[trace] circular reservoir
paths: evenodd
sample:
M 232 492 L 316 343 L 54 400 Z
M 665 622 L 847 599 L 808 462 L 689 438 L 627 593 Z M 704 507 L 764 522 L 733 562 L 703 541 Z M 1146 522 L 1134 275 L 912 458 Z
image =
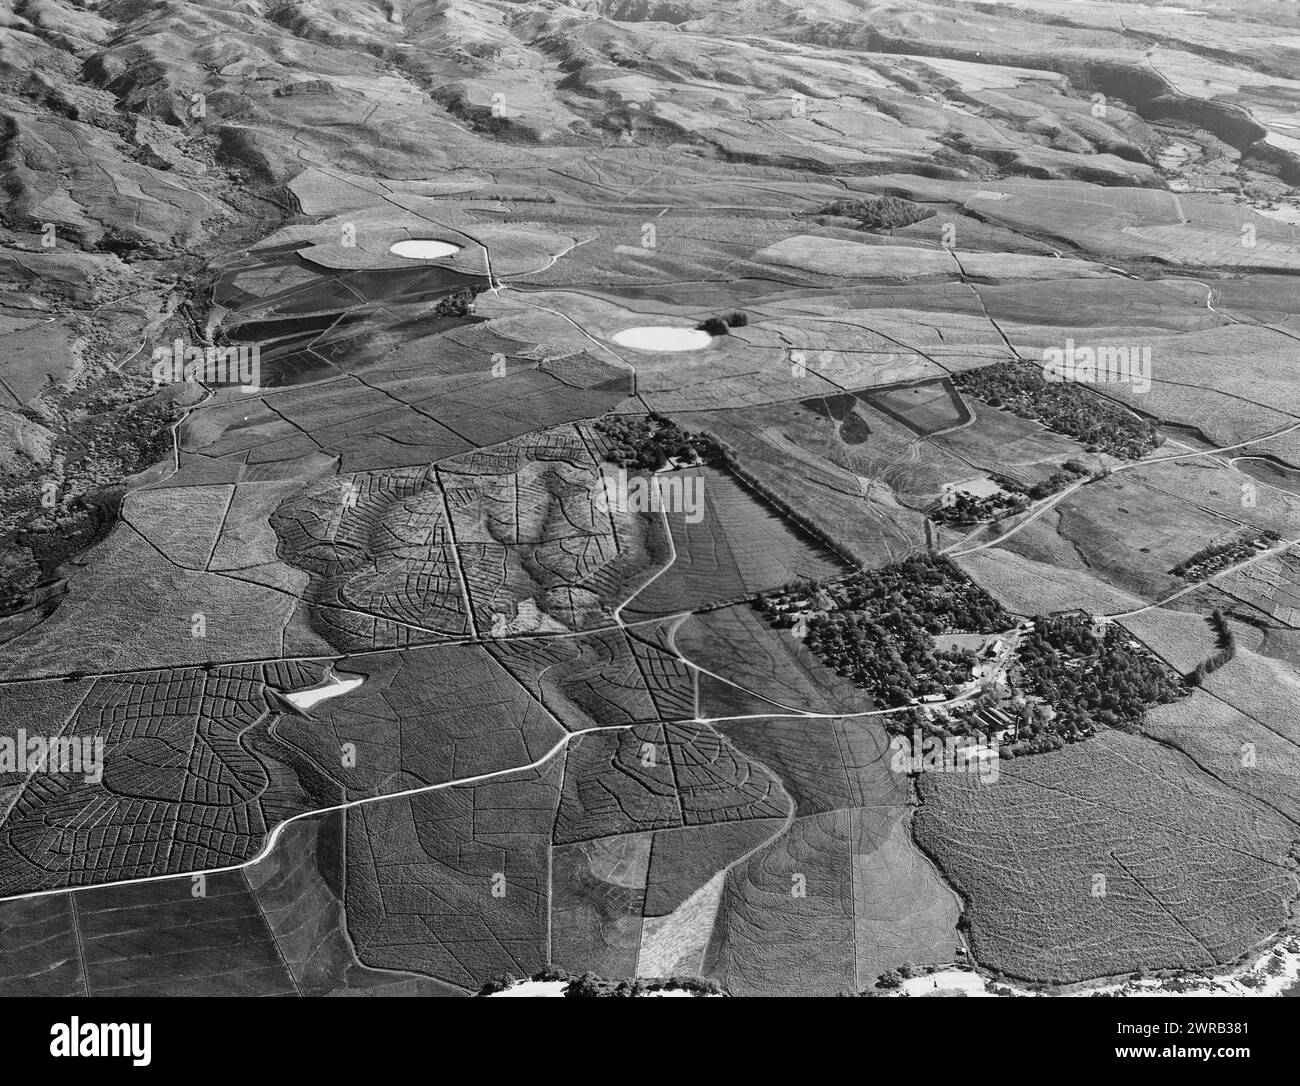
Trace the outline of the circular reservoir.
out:
M 407 239 L 394 243 L 389 250 L 390 254 L 409 259 L 438 259 L 450 256 L 460 251 L 461 246 L 437 239 Z
M 708 332 L 697 329 L 665 326 L 639 326 L 617 332 L 610 338 L 618 345 L 640 350 L 671 352 L 689 351 L 701 349 L 709 345 L 713 337 Z

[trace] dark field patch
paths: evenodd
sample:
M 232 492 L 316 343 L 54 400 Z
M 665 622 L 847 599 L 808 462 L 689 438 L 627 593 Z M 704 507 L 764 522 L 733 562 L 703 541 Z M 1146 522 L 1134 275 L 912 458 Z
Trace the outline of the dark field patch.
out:
M 345 899 L 350 929 L 359 959 L 368 966 L 415 971 L 473 989 L 497 973 L 531 974 L 547 963 L 549 844 L 559 794 L 560 758 L 543 767 L 471 786 L 459 786 L 358 808 L 348 822 L 348 881 Z
M 190 878 L 130 887 L 118 887 L 0 905 L 8 950 L 3 956 L 22 962 L 27 975 L 0 976 L 0 991 L 7 995 L 51 995 L 62 994 L 168 996 L 191 994 L 198 986 L 211 995 L 295 994 L 295 987 L 241 872 L 208 876 L 205 897 L 194 897 Z
M 783 825 L 781 817 L 742 821 L 656 831 L 652 836 L 645 896 L 645 915 L 653 917 L 671 913 L 717 873 L 775 835 Z
M 552 866 L 551 960 L 560 967 L 595 971 L 607 976 L 632 976 L 636 973 L 646 892 L 647 867 L 651 840 L 649 833 L 609 837 L 554 848 Z
M 666 513 L 677 557 L 667 571 L 644 588 L 627 606 L 628 616 L 666 614 L 753 597 L 761 590 L 798 576 L 827 577 L 842 569 L 836 558 L 787 526 L 781 518 L 751 495 L 727 473 L 709 468 L 683 470 L 684 477 L 701 481 L 703 490 L 703 518 L 691 524 L 681 512 Z
M 854 961 L 853 875 L 848 844 L 850 812 L 840 811 L 798 818 L 784 835 L 730 872 L 724 888 L 716 927 L 705 958 L 705 973 L 723 982 L 734 994 L 832 995 L 855 990 L 857 977 Z
M 846 393 L 821 397 L 800 400 L 800 405 L 817 415 L 835 423 L 840 438 L 846 445 L 858 445 L 866 441 L 870 434 L 870 425 L 855 411 L 860 401 L 858 395 Z
M 0 996 L 9 997 L 35 996 L 76 996 L 85 994 L 85 979 L 76 945 L 76 936 L 71 899 L 66 894 L 0 903 Z
M 774 704 L 795 710 L 832 713 L 870 710 L 875 707 L 865 692 L 838 676 L 787 630 L 772 628 L 749 604 L 739 604 L 693 615 L 676 628 L 675 641 L 682 654 L 701 667 L 714 672 Z M 703 717 L 723 716 L 735 697 L 731 690 L 707 683 L 700 677 L 700 710 Z
M 346 994 L 440 996 L 461 994 L 450 986 L 419 974 L 372 970 L 358 963 L 348 932 L 341 897 L 345 880 L 343 839 L 345 814 L 335 813 L 294 823 L 282 833 L 272 854 L 243 872 L 286 966 L 291 971 L 297 991 L 304 995 Z
M 923 437 L 970 422 L 973 416 L 950 379 L 935 382 L 926 382 L 858 394 L 863 401 L 906 426 L 919 436 Z
M 895 806 L 908 802 L 907 778 L 890 771 L 889 738 L 883 726 L 872 719 L 781 719 L 734 722 L 718 726 L 741 750 L 771 770 L 794 799 L 799 816 L 852 807 Z

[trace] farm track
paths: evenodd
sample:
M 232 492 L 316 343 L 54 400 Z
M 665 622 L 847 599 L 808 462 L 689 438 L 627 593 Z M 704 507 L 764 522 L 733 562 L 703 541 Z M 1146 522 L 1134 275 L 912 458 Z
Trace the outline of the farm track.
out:
M 961 557 L 994 547 L 1016 534 L 1082 487 L 1128 470 L 1170 462 L 1205 457 L 1275 439 L 1300 429 L 1300 421 L 1274 432 L 1241 442 L 1212 449 L 1194 450 L 1187 453 L 1128 462 L 1114 467 L 1105 475 L 1084 479 L 1042 500 L 1026 518 L 996 538 L 966 549 L 958 549 L 965 540 L 960 540 L 946 547 L 942 552 L 953 557 Z

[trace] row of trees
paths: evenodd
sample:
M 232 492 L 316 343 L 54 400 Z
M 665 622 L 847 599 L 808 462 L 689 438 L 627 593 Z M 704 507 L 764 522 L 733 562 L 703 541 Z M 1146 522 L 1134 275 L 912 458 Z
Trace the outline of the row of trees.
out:
M 930 965 L 921 969 L 909 961 L 904 963 L 895 969 L 891 969 L 879 975 L 875 984 L 875 989 L 892 990 L 901 987 L 903 981 L 923 975 L 931 975 L 938 971 L 938 967 Z
M 1198 665 L 1187 679 L 1188 683 L 1195 686 L 1201 685 L 1209 675 L 1233 659 L 1237 648 L 1235 636 L 1221 610 L 1215 608 L 1208 621 L 1216 636 L 1216 652 Z

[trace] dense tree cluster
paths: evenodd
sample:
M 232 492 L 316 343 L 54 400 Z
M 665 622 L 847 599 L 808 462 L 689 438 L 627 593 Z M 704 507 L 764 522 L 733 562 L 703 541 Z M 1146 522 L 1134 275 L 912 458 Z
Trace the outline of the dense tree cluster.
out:
M 932 217 L 937 213 L 933 210 L 897 197 L 885 196 L 877 198 L 853 200 L 845 199 L 835 200 L 817 209 L 816 215 L 851 219 L 855 221 L 859 230 L 889 230 L 905 227 Z
M 738 311 L 720 317 L 716 316 L 707 318 L 696 326 L 696 330 L 704 331 L 715 337 L 728 334 L 730 327 L 742 327 L 748 323 L 747 315 Z
M 915 613 L 932 633 L 959 631 L 970 632 L 993 632 L 1011 625 L 1012 619 L 989 594 L 975 584 L 947 557 L 937 554 L 921 554 L 883 568 L 859 571 L 835 583 L 829 590 L 841 607 L 857 610 L 870 609 L 878 612 L 890 604 Z
M 1090 738 L 1104 727 L 1134 728 L 1140 723 L 1148 706 L 1174 700 L 1189 692 L 1181 680 L 1129 640 L 1129 635 L 1114 625 L 1100 631 L 1088 616 L 1038 616 L 1018 647 L 1010 679 L 1015 696 L 1001 704 L 1002 719 L 1010 719 L 1012 728 L 999 746 L 1002 758 L 1056 751 L 1066 744 Z M 934 715 L 920 728 L 924 734 L 962 735 L 990 729 L 979 715 L 981 696 L 973 701 Z
M 1148 706 L 1175 700 L 1188 692 L 1181 680 L 1146 653 L 1130 645 L 1128 633 L 1112 623 L 1099 630 L 1088 615 L 1038 616 L 1034 628 L 1021 641 L 1012 680 L 1027 694 L 1043 700 L 1055 713 L 1031 739 L 1050 740 L 1072 741 L 1089 737 L 1102 727 L 1137 727 Z M 1030 753 L 1033 748 L 1013 750 L 1008 753 Z
M 896 608 L 876 618 L 865 613 L 837 613 L 810 621 L 807 643 L 823 660 L 842 674 L 850 676 L 885 706 L 905 706 L 914 698 L 935 695 L 952 696 L 970 677 L 975 655 L 968 651 L 939 651 L 922 623 Z
M 779 625 L 790 626 L 807 610 L 815 613 L 806 622 L 806 644 L 828 665 L 866 689 L 885 707 L 905 706 L 918 697 L 950 694 L 970 680 L 974 654 L 966 650 L 937 650 L 932 636 L 952 632 L 991 632 L 1011 626 L 1011 617 L 945 557 L 927 553 L 881 569 L 859 571 L 827 587 L 814 582 L 798 582 L 774 593 L 759 596 L 758 605 Z
M 1022 417 L 1037 420 L 1049 429 L 1077 439 L 1091 452 L 1105 452 L 1118 457 L 1137 459 L 1162 444 L 1163 438 L 1153 424 L 1132 416 L 1078 383 L 1047 381 L 1037 367 L 1007 362 L 953 375 L 953 382 L 958 389 L 981 399 L 994 407 L 1009 410 Z
M 665 416 L 653 412 L 646 416 L 618 415 L 607 416 L 595 422 L 595 429 L 612 442 L 604 455 L 607 460 L 624 468 L 657 470 L 667 466 L 670 460 L 682 462 L 715 464 L 723 462 L 724 448 L 712 435 L 687 432 Z
M 992 688 L 948 711 L 926 712 L 912 702 L 933 695 L 950 697 L 969 684 L 976 656 L 968 650 L 937 650 L 934 635 L 953 632 L 992 633 L 1014 625 L 1010 615 L 943 556 L 922 555 L 883 569 L 863 571 L 830 585 L 802 581 L 759 597 L 758 604 L 779 625 L 806 624 L 806 645 L 840 674 L 851 678 L 886 707 L 909 707 L 884 721 L 890 732 L 959 735 L 989 729 L 978 713 L 999 703 Z M 1010 679 L 1018 697 L 1000 709 L 1014 723 L 1014 734 L 1001 747 L 1004 757 L 1058 750 L 1065 743 L 1088 738 L 1104 727 L 1136 728 L 1148 706 L 1173 700 L 1188 692 L 1184 682 L 1130 642 L 1119 626 L 1096 627 L 1088 615 L 1039 616 L 1020 641 Z
M 465 287 L 461 287 L 454 290 L 434 306 L 434 313 L 438 316 L 465 317 L 472 313 L 477 292 Z
M 991 685 L 953 707 L 928 709 L 914 701 L 931 696 L 952 697 L 972 682 L 973 651 L 936 649 L 934 636 L 961 632 L 988 634 L 1010 629 L 1016 621 L 944 556 L 927 553 L 881 569 L 863 570 L 835 582 L 799 581 L 759 596 L 757 604 L 777 626 L 804 625 L 806 645 L 824 662 L 871 693 L 883 707 L 902 708 L 882 721 L 891 733 L 954 736 L 1011 728 L 1000 749 L 1006 758 L 1058 749 L 1066 743 L 1088 738 L 1104 727 L 1135 728 L 1150 705 L 1171 701 L 1189 692 L 1184 681 L 1130 641 L 1128 634 L 1115 624 L 1099 626 L 1087 615 L 1037 616 L 1021 636 L 1008 677 L 1012 698 L 1001 694 Z M 996 708 L 1001 725 L 981 715 Z
M 1275 530 L 1267 530 L 1260 533 L 1250 532 L 1225 542 L 1204 547 L 1187 559 L 1173 567 L 1172 573 L 1190 580 L 1201 580 L 1238 564 L 1259 551 L 1259 544 L 1271 545 L 1278 542 L 1281 537 Z
M 1028 498 L 1023 492 L 1004 489 L 987 496 L 977 496 L 964 491 L 956 491 L 946 496 L 942 502 L 930 515 L 936 522 L 956 527 L 965 527 L 995 519 L 1000 516 L 1017 514 L 1027 508 Z

